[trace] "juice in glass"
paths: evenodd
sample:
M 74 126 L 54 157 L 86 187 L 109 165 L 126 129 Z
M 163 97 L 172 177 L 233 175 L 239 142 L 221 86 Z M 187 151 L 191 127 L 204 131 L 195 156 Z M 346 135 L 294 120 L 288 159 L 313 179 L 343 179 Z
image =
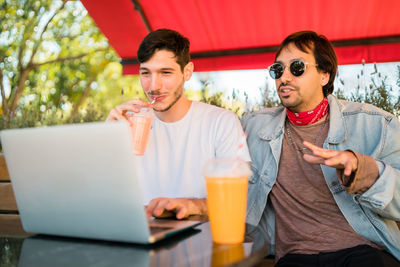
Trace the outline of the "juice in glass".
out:
M 213 242 L 220 244 L 235 244 L 243 242 L 245 231 L 245 223 L 247 196 L 248 179 L 251 173 L 247 163 L 236 159 L 214 159 L 213 167 L 208 167 L 204 174 L 205 176 L 207 192 L 207 205 Z
M 148 140 L 149 135 L 152 125 L 153 118 L 152 118 L 147 110 L 136 114 L 129 113 L 131 114 L 127 115 L 128 119 L 130 123 L 130 126 L 134 153 L 137 155 L 143 155 L 145 151 Z

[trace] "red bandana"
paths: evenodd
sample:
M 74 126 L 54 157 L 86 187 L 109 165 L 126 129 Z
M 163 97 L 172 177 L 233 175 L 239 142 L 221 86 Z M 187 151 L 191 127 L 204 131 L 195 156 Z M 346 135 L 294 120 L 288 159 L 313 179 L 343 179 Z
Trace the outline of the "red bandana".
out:
M 328 111 L 329 105 L 327 98 L 325 97 L 323 100 L 315 109 L 308 111 L 297 113 L 291 112 L 290 110 L 286 109 L 288 118 L 290 122 L 296 125 L 305 125 L 312 124 L 318 121 L 326 115 Z

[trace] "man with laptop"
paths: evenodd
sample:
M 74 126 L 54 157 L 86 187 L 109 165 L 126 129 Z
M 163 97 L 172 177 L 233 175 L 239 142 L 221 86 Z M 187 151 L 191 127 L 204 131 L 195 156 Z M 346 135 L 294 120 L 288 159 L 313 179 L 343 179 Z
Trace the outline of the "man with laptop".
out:
M 125 111 L 138 111 L 138 106 L 153 107 L 155 120 L 146 153 L 141 157 L 133 157 L 132 144 L 129 126 L 126 122 L 107 123 L 103 122 L 20 129 L 3 130 L 0 136 L 23 227 L 26 232 L 74 237 L 149 244 L 199 224 L 199 221 L 149 219 L 150 215 L 161 216 L 164 210 L 173 211 L 178 219 L 193 214 L 203 214 L 207 212 L 205 202 L 206 192 L 201 170 L 205 161 L 214 157 L 240 157 L 249 160 L 247 148 L 242 155 L 236 155 L 243 133 L 239 121 L 232 112 L 202 103 L 189 101 L 183 94 L 183 84 L 192 75 L 193 65 L 189 60 L 189 41 L 177 32 L 163 29 L 149 34 L 140 46 L 139 53 L 141 82 L 148 97 L 157 99 L 153 106 L 139 100 L 133 100 L 117 107 L 109 113 L 108 121 L 118 120 L 125 121 Z M 152 199 L 146 213 L 142 205 Z
M 177 32 L 169 29 L 159 29 L 147 35 L 142 42 L 138 50 L 138 60 L 140 64 L 139 74 L 142 87 L 151 104 L 135 99 L 122 104 L 112 109 L 106 121 L 127 121 L 126 112 L 139 112 L 141 107 L 152 108 L 154 119 L 145 154 L 136 158 L 139 174 L 140 184 L 144 201 L 147 206 L 147 216 L 162 217 L 172 213 L 179 219 L 196 214 L 200 215 L 207 214 L 205 181 L 202 176 L 202 167 L 209 158 L 224 157 L 230 158 L 238 156 L 247 161 L 251 161 L 246 147 L 239 154 L 238 147 L 243 143 L 243 131 L 237 117 L 230 111 L 203 103 L 189 100 L 184 94 L 184 83 L 191 78 L 195 65 L 190 61 L 189 46 L 189 40 Z

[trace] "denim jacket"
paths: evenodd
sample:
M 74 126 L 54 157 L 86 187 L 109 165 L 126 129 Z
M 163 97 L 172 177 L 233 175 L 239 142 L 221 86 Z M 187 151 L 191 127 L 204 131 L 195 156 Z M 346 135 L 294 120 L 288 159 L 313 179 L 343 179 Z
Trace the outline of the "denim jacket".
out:
M 374 157 L 379 170 L 379 176 L 375 183 L 363 194 L 348 194 L 338 181 L 336 169 L 321 164 L 322 171 L 326 182 L 339 208 L 353 229 L 360 235 L 380 246 L 400 260 L 400 232 L 395 222 L 400 220 L 400 122 L 395 116 L 369 104 L 355 103 L 337 99 L 332 95 L 328 96 L 330 112 L 330 128 L 323 147 L 328 149 L 339 150 L 348 149 Z M 268 199 L 268 195 L 276 180 L 282 145 L 286 112 L 284 107 L 269 108 L 250 114 L 243 119 L 243 127 L 247 135 L 247 140 L 252 162 L 251 165 L 253 173 L 249 181 L 246 223 L 261 226 L 271 240 L 271 254 L 274 250 L 275 230 L 275 216 L 274 211 Z

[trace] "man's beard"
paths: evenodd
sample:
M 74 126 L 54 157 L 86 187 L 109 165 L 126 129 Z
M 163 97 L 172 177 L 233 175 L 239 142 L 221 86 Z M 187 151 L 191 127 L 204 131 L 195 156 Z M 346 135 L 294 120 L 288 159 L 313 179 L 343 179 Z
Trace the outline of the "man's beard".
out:
M 287 102 L 285 97 L 281 97 L 281 96 L 278 91 L 278 95 L 278 96 L 283 107 L 284 105 L 284 107 L 289 109 L 295 107 L 300 103 L 298 103 L 297 102 L 293 103 Z M 281 86 L 285 86 L 289 85 L 295 88 L 295 89 L 299 89 L 298 88 L 294 86 L 289 83 L 283 83 L 279 86 L 278 90 L 279 91 Z
M 155 111 L 160 112 L 165 112 L 169 110 L 181 97 L 182 95 L 182 91 L 184 90 L 176 90 L 173 95 L 174 97 L 173 101 L 165 108 L 163 109 L 159 109 L 153 108 Z

